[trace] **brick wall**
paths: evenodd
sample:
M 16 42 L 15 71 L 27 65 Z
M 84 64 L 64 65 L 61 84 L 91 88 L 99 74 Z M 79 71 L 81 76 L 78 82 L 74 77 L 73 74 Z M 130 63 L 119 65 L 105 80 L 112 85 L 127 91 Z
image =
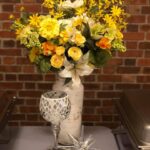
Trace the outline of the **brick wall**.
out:
M 127 48 L 127 52 L 122 54 L 118 54 L 103 68 L 95 70 L 93 74 L 84 78 L 83 82 L 85 86 L 85 96 L 84 103 L 83 120 L 85 124 L 92 125 L 104 125 L 110 127 L 115 127 L 119 122 L 118 115 L 114 107 L 114 103 L 112 99 L 119 98 L 123 89 L 139 89 L 143 88 L 148 89 L 150 88 L 150 22 L 150 0 L 131 0 L 129 4 L 127 4 L 127 10 L 130 12 L 131 16 L 129 19 L 129 24 L 127 30 L 124 34 Z M 16 42 L 14 33 L 11 32 L 9 28 L 11 23 L 8 18 L 12 12 L 15 16 L 19 16 L 19 9 L 23 4 L 26 9 L 31 12 L 39 12 L 44 11 L 40 4 L 42 0 L 0 0 L 0 90 L 5 91 L 7 90 L 17 95 L 18 99 L 17 105 L 15 108 L 12 118 L 10 122 L 11 125 L 43 125 L 47 123 L 40 117 L 38 108 L 39 98 L 42 91 L 50 89 L 55 79 L 55 75 L 51 73 L 46 75 L 39 74 L 34 66 L 30 64 L 26 56 L 26 50 L 24 49 Z

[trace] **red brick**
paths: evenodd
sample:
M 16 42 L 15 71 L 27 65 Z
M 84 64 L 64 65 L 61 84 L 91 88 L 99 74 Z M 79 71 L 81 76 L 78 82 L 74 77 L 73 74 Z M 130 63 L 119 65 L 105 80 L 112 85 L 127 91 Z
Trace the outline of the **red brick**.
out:
M 150 6 L 143 6 L 142 9 L 142 14 L 150 14 Z
M 34 106 L 30 107 L 32 106 L 28 107 L 30 106 L 21 106 L 20 108 L 20 112 L 23 113 L 28 113 L 26 114 L 31 113 L 39 113 L 39 108 Z
M 139 59 L 138 62 L 138 66 L 145 66 L 149 67 L 150 65 L 150 59 Z
M 150 16 L 148 16 L 148 21 L 150 24 Z
M 33 4 L 28 5 L 30 4 L 23 4 L 25 5 L 18 4 L 16 5 L 15 10 L 15 11 L 20 12 L 20 8 L 23 7 L 25 8 L 25 11 L 29 12 L 33 12 L 38 13 L 36 12 L 41 12 L 41 5 L 40 4 L 32 3 Z
M 41 89 L 46 90 L 51 90 L 52 88 L 52 83 L 40 83 L 37 85 L 38 89 L 40 89 L 43 90 Z
M 21 51 L 18 49 L 0 49 L 0 56 L 20 56 L 21 55 Z
M 133 83 L 134 84 L 128 83 L 129 84 L 124 83 L 120 84 L 122 83 L 118 84 L 116 84 L 116 89 L 121 90 L 135 89 L 140 89 L 140 84 L 135 84 Z
M 13 40 L 4 40 L 3 43 L 3 47 L 10 48 L 16 47 L 15 46 L 15 41 Z
M 13 12 L 13 5 L 11 4 L 3 4 L 2 7 L 2 11 L 7 12 Z
M 10 28 L 12 24 L 11 22 L 3 22 L 2 24 L 2 28 L 5 30 L 10 30 Z
M 35 83 L 25 83 L 25 88 L 28 89 L 35 89 L 36 86 Z
M 146 16 L 142 15 L 133 15 L 127 20 L 131 23 L 145 23 L 146 21 Z
M 1 73 L 0 78 L 0 80 L 3 80 L 3 75 Z
M 37 99 L 30 99 L 26 100 L 26 105 L 29 106 L 34 106 L 40 103 L 38 102 L 37 104 Z M 39 96 L 38 99 L 39 101 Z
M 96 80 L 96 76 L 94 75 L 90 75 L 88 76 L 84 76 L 84 82 L 95 82 Z
M 121 80 L 121 76 L 119 75 L 99 75 L 98 77 L 98 81 L 101 82 L 120 82 Z
M 95 109 L 90 107 L 84 107 L 83 110 L 83 114 L 85 115 L 90 114 L 94 114 L 95 113 Z
M 38 81 L 43 80 L 43 78 L 41 74 L 20 74 L 19 76 L 19 80 L 22 81 Z
M 127 83 L 128 82 L 129 83 L 133 83 L 131 82 L 135 83 L 136 81 L 136 75 L 128 74 L 122 74 L 122 82 Z
M 97 115 L 83 115 L 83 121 L 91 120 L 92 121 L 99 121 L 100 119 L 101 118 Z
M 113 114 L 114 112 L 114 108 L 112 107 L 99 107 L 101 108 L 97 108 L 96 111 L 98 114 L 106 114 L 104 115 L 109 114 Z
M 9 65 L 16 64 L 16 58 L 14 57 L 4 57 L 3 60 L 3 64 L 5 65 Z
M 91 91 L 84 91 L 84 98 L 93 98 L 94 100 L 95 96 L 95 92 Z
M 96 106 L 94 107 L 99 107 L 101 104 L 100 100 L 96 100 L 90 99 L 89 100 L 85 100 L 84 102 L 84 106 L 87 106 L 85 107 L 89 106 L 90 107 L 91 106 L 92 107 Z
M 137 76 L 137 82 L 141 82 L 139 83 L 143 82 L 141 83 L 145 82 L 143 83 L 149 83 L 150 81 L 150 76 L 145 76 L 147 75 L 143 76 Z
M 18 57 L 17 60 L 17 64 L 22 64 L 20 65 L 29 64 L 30 63 L 28 58 L 26 57 Z
M 137 47 L 138 43 L 136 42 L 131 41 L 127 41 L 126 44 L 127 50 L 130 49 L 137 49 Z
M 139 47 L 141 49 L 150 49 L 150 42 L 140 42 Z
M 123 74 L 135 74 L 140 73 L 140 67 L 118 67 L 117 72 Z
M 125 59 L 125 65 L 128 66 L 135 66 L 136 64 L 136 59 Z
M 144 33 L 142 32 L 126 32 L 128 33 L 124 33 L 124 39 L 127 40 L 144 40 Z
M 107 64 L 108 66 L 111 65 L 109 66 L 116 65 L 114 66 L 118 65 L 122 65 L 123 61 L 121 58 L 112 58 Z
M 22 1 L 20 0 L 1 0 L 0 2 L 11 3 L 20 3 Z
M 15 33 L 14 32 L 6 31 L 0 31 L 0 37 L 7 38 L 15 38 Z
M 131 0 L 133 1 L 129 1 L 130 4 L 137 5 L 143 5 L 147 4 L 147 0 Z M 126 1 L 128 2 L 128 0 Z
M 150 40 L 150 33 L 147 33 L 146 36 L 146 40 Z
M 139 5 L 130 5 L 130 2 L 127 6 L 128 13 L 133 15 L 134 13 L 134 15 L 141 14 L 141 6 Z
M 99 84 L 93 83 L 88 83 L 90 84 L 86 83 L 84 84 L 85 86 L 84 85 L 85 90 L 99 90 L 100 86 Z
M 27 120 L 32 121 L 37 121 L 38 119 L 38 115 L 36 114 L 28 114 L 27 116 Z
M 25 120 L 25 115 L 23 114 L 14 114 L 11 116 L 11 120 Z
M 7 65 L 5 66 L 0 66 L 0 72 L 14 73 L 15 73 L 18 72 L 16 73 L 21 72 L 21 66 L 17 66 L 13 65 L 14 66 Z
M 49 73 L 45 75 L 44 78 L 45 81 L 56 81 L 56 79 L 55 74 L 51 73 Z
M 104 91 L 106 92 L 102 91 L 104 92 L 97 92 L 97 98 L 116 98 L 120 97 L 121 92 L 120 94 L 120 92 L 112 91 Z
M 35 3 L 37 1 L 35 0 L 24 0 L 21 2 L 26 3 Z
M 1 82 L 0 85 L 0 89 L 8 89 L 6 90 L 11 89 L 22 89 L 23 88 L 23 84 L 22 83 L 12 82 L 3 82 L 5 83 Z
M 133 58 L 138 57 L 142 57 L 143 55 L 143 51 L 139 50 L 128 50 L 124 53 L 119 53 L 119 57 L 132 57 Z
M 111 98 L 111 100 L 107 99 L 108 100 L 103 100 L 103 106 L 106 107 L 113 107 L 114 106 L 114 102 Z
M 35 73 L 36 66 L 34 65 L 30 66 L 32 65 L 29 66 L 25 65 L 27 66 L 22 66 L 22 69 L 23 73 Z
M 134 25 L 130 24 L 127 26 L 127 31 L 130 32 L 138 32 L 138 25 Z
M 144 67 L 143 69 L 143 73 L 146 74 L 150 74 L 150 67 L 148 66 L 149 67 Z
M 103 67 L 103 73 L 106 74 L 115 74 L 116 70 L 116 67 L 118 66 L 112 66 L 111 65 Z
M 42 91 L 39 91 L 31 90 L 29 91 L 19 91 L 19 96 L 22 97 L 27 97 L 36 98 L 40 98 L 40 97 L 42 93 Z
M 145 25 L 141 25 L 140 27 L 140 31 L 147 32 L 149 32 L 150 30 L 150 25 L 146 24 Z
M 112 84 L 113 80 L 111 83 L 103 83 L 102 86 L 102 90 L 113 90 L 114 89 L 114 85 Z

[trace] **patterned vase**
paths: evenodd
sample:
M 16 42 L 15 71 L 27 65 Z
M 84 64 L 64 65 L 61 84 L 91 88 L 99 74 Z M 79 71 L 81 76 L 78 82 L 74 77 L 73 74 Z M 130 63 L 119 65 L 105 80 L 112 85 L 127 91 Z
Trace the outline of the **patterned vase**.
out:
M 74 137 L 74 138 L 79 139 L 81 134 L 82 114 L 83 103 L 84 89 L 83 85 L 82 83 L 78 85 L 73 85 L 72 82 L 67 83 L 69 84 L 64 84 L 65 79 L 63 78 L 58 78 L 58 79 L 54 85 L 53 86 L 53 90 L 60 90 L 64 91 L 68 94 L 71 105 L 71 110 L 69 115 L 68 118 L 62 121 L 60 127 L 60 132 L 58 138 L 58 142 L 63 145 L 71 145 L 74 143 L 69 135 L 69 134 Z

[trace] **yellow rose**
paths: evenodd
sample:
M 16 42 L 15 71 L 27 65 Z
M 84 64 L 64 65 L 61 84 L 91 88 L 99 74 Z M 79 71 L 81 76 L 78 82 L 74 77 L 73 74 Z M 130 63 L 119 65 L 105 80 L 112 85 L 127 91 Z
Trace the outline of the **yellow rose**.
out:
M 56 51 L 55 49 L 57 55 L 61 55 L 64 54 L 65 50 L 66 49 L 62 46 L 60 46 L 56 47 Z
M 70 49 L 69 47 L 68 54 L 74 61 L 77 61 L 81 58 L 82 54 L 82 50 L 80 48 L 76 47 L 71 47 Z
M 79 46 L 83 44 L 84 44 L 84 43 L 86 40 L 84 36 L 83 37 L 81 33 L 76 33 L 73 39 L 73 43 L 74 42 Z
M 52 56 L 50 60 L 51 65 L 56 68 L 58 68 L 62 67 L 64 61 L 64 57 L 62 56 L 60 56 L 56 54 Z

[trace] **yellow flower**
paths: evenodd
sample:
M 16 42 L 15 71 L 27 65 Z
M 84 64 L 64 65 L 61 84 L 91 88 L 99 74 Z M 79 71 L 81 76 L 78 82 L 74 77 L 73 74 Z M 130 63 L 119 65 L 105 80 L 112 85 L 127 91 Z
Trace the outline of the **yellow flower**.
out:
M 76 27 L 77 26 L 81 26 L 83 21 L 84 20 L 80 17 L 81 18 L 76 18 L 73 22 L 73 26 Z
M 20 9 L 20 11 L 24 11 L 26 9 L 22 6 Z
M 54 38 L 59 35 L 59 26 L 60 28 L 58 21 L 55 19 L 51 18 L 47 16 L 48 17 L 43 18 L 43 19 L 40 23 L 39 32 L 41 36 L 47 39 L 51 39 Z
M 56 54 L 52 56 L 50 60 L 51 65 L 56 68 L 61 68 L 64 62 L 64 57 Z
M 69 47 L 68 54 L 74 61 L 78 61 L 80 59 L 83 54 L 82 55 L 82 50 L 80 48 L 76 47 L 71 47 L 70 49 Z
M 16 17 L 12 14 L 10 14 L 9 17 L 9 19 L 14 19 Z
M 116 34 L 116 35 L 118 39 L 122 39 L 123 38 L 123 34 L 118 30 Z
M 66 49 L 62 46 L 58 46 L 57 48 L 56 46 L 56 53 L 57 55 L 61 55 L 64 54 L 65 50 Z
M 79 16 L 83 14 L 85 11 L 85 7 L 80 7 L 76 9 L 76 15 L 80 15 Z
M 33 14 L 33 15 L 29 17 L 29 23 L 30 25 L 35 27 L 39 27 L 40 21 L 40 16 L 39 18 L 38 14 Z
M 111 9 L 112 16 L 116 16 L 119 17 L 122 11 L 121 8 L 120 8 L 117 6 L 113 6 Z
M 85 43 L 86 40 L 84 36 L 79 32 L 77 32 L 76 34 L 75 32 L 74 38 L 73 36 L 72 42 L 76 43 L 77 46 L 80 46 Z
M 40 53 L 38 48 L 33 47 L 30 51 L 29 54 L 29 59 L 31 63 L 35 62 L 37 57 L 38 57 Z
M 50 9 L 54 7 L 54 3 L 55 4 L 53 0 L 44 0 L 43 5 L 45 7 L 50 8 Z
M 62 42 L 67 42 L 69 38 L 69 35 L 67 31 L 65 30 L 64 30 L 60 32 L 60 37 L 62 38 Z

